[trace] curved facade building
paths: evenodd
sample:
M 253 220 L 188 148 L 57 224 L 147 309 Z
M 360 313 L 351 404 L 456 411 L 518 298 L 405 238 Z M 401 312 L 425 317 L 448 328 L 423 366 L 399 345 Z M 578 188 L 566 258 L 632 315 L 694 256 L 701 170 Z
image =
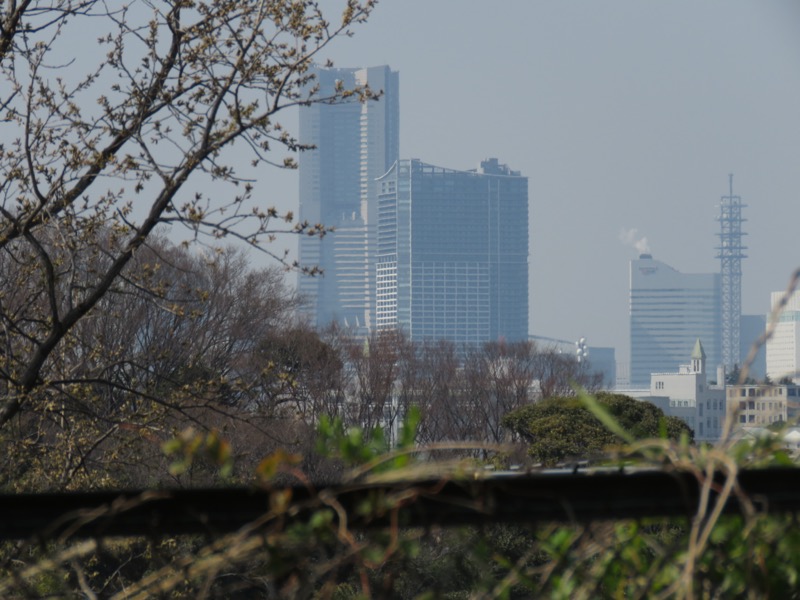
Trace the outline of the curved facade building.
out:
M 651 373 L 666 373 L 676 371 L 685 357 L 691 354 L 697 339 L 701 341 L 707 355 L 709 365 L 714 369 L 721 363 L 721 282 L 719 274 L 684 274 L 661 262 L 654 260 L 650 254 L 645 254 L 630 262 L 630 383 L 633 388 L 649 386 Z

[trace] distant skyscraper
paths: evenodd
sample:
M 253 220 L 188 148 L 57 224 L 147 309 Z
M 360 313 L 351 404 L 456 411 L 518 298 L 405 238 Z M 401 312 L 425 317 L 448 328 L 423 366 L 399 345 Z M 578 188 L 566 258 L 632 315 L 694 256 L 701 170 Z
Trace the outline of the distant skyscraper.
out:
M 653 259 L 650 254 L 642 254 L 638 260 L 630 261 L 630 350 L 631 354 L 630 383 L 633 387 L 649 385 L 651 373 L 673 372 L 690 352 L 699 338 L 707 354 L 709 364 L 715 368 L 721 361 L 720 274 L 684 274 L 661 262 Z
M 784 378 L 790 378 L 796 383 L 800 383 L 800 292 L 794 292 L 778 317 L 774 332 L 766 345 L 766 366 L 767 374 L 773 382 L 777 382 Z M 775 309 L 783 298 L 784 292 L 772 292 L 771 297 L 771 311 Z
M 417 160 L 400 160 L 379 181 L 377 253 L 377 325 L 379 329 L 401 328 L 414 339 L 441 339 L 472 343 L 501 339 L 512 341 L 528 338 L 528 179 L 491 159 L 481 163 L 480 168 L 473 171 L 460 171 L 436 167 Z
M 742 315 L 740 323 L 740 353 L 741 361 L 739 364 L 740 368 L 744 363 L 754 345 L 765 332 L 766 324 L 766 316 L 762 314 L 760 315 Z M 758 350 L 751 365 L 749 366 L 748 376 L 758 380 L 762 380 L 766 373 L 766 353 L 765 348 L 762 344 Z
M 319 223 L 336 229 L 322 239 L 302 237 L 299 246 L 300 264 L 321 267 L 325 274 L 315 277 L 300 276 L 299 289 L 309 303 L 308 310 L 316 325 L 323 326 L 333 321 L 363 329 L 369 327 L 374 310 L 374 247 L 376 216 L 374 185 L 375 179 L 386 172 L 399 157 L 399 75 L 385 66 L 358 69 L 315 69 L 320 98 L 333 95 L 338 84 L 347 89 L 366 84 L 374 91 L 383 91 L 380 99 L 366 102 L 318 103 L 300 109 L 299 142 L 313 145 L 317 149 L 299 153 L 299 219 L 314 224 Z

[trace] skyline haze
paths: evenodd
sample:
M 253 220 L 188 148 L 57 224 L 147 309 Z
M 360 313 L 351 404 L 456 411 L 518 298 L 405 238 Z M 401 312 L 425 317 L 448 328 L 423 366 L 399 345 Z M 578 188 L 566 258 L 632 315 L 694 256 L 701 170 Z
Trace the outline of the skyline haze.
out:
M 720 197 L 728 193 L 728 174 L 734 173 L 733 189 L 746 205 L 744 227 L 747 258 L 743 261 L 742 313 L 766 314 L 771 291 L 783 289 L 800 256 L 790 248 L 799 211 L 793 178 L 800 158 L 800 5 L 787 1 L 755 4 L 737 0 L 694 3 L 685 0 L 655 5 L 619 0 L 600 4 L 582 0 L 560 3 L 508 1 L 500 5 L 473 1 L 384 0 L 352 38 L 334 43 L 325 56 L 342 68 L 386 64 L 401 74 L 400 156 L 467 170 L 489 156 L 498 156 L 530 178 L 530 333 L 562 339 L 586 338 L 591 346 L 615 346 L 619 363 L 628 360 L 628 263 L 639 256 L 634 244 L 645 240 L 654 257 L 687 274 L 720 272 L 716 253 Z M 266 173 L 277 185 L 270 197 L 279 197 L 288 209 L 296 208 L 296 173 Z M 321 8 L 337 10 L 339 2 L 324 0 Z

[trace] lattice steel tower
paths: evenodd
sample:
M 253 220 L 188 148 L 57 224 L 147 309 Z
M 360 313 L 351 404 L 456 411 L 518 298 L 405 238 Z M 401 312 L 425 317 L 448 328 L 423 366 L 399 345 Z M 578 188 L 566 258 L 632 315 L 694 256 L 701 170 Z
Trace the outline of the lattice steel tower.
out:
M 743 253 L 747 248 L 742 245 L 742 224 L 746 219 L 742 219 L 742 208 L 748 206 L 741 203 L 741 197 L 733 194 L 733 174 L 729 178 L 729 195 L 721 197 L 719 222 L 720 222 L 719 244 L 717 257 L 721 262 L 721 290 L 722 360 L 728 370 L 740 362 L 741 282 L 742 276 L 741 261 L 747 256 Z

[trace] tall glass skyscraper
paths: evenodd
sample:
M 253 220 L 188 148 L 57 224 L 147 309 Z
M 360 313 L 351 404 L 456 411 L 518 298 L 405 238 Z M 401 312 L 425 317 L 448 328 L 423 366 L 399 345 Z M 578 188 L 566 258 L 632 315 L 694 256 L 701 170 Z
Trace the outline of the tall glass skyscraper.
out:
M 299 220 L 336 228 L 323 238 L 302 237 L 299 246 L 299 260 L 303 266 L 320 266 L 324 275 L 314 277 L 300 276 L 299 290 L 308 302 L 308 311 L 315 325 L 324 326 L 334 321 L 365 331 L 373 325 L 374 301 L 376 203 L 375 182 L 399 158 L 399 75 L 385 66 L 358 69 L 316 68 L 317 98 L 332 97 L 338 85 L 348 89 L 365 85 L 382 94 L 379 99 L 366 102 L 315 103 L 300 109 L 299 142 L 315 146 L 314 150 L 302 152 L 299 157 Z
M 691 354 L 697 339 L 701 340 L 707 356 L 707 364 L 714 369 L 721 363 L 721 281 L 719 273 L 705 274 L 688 274 L 682 273 L 646 254 L 642 254 L 638 259 L 630 262 L 630 384 L 635 387 L 650 386 L 650 373 L 671 373 L 676 371 L 685 358 Z
M 399 160 L 379 181 L 377 247 L 377 291 L 376 322 L 378 329 L 401 328 L 414 339 L 445 339 L 460 343 L 476 343 L 501 339 L 515 341 L 528 339 L 528 179 L 491 159 L 481 163 L 480 168 L 472 171 L 460 171 L 436 167 L 417 160 Z

